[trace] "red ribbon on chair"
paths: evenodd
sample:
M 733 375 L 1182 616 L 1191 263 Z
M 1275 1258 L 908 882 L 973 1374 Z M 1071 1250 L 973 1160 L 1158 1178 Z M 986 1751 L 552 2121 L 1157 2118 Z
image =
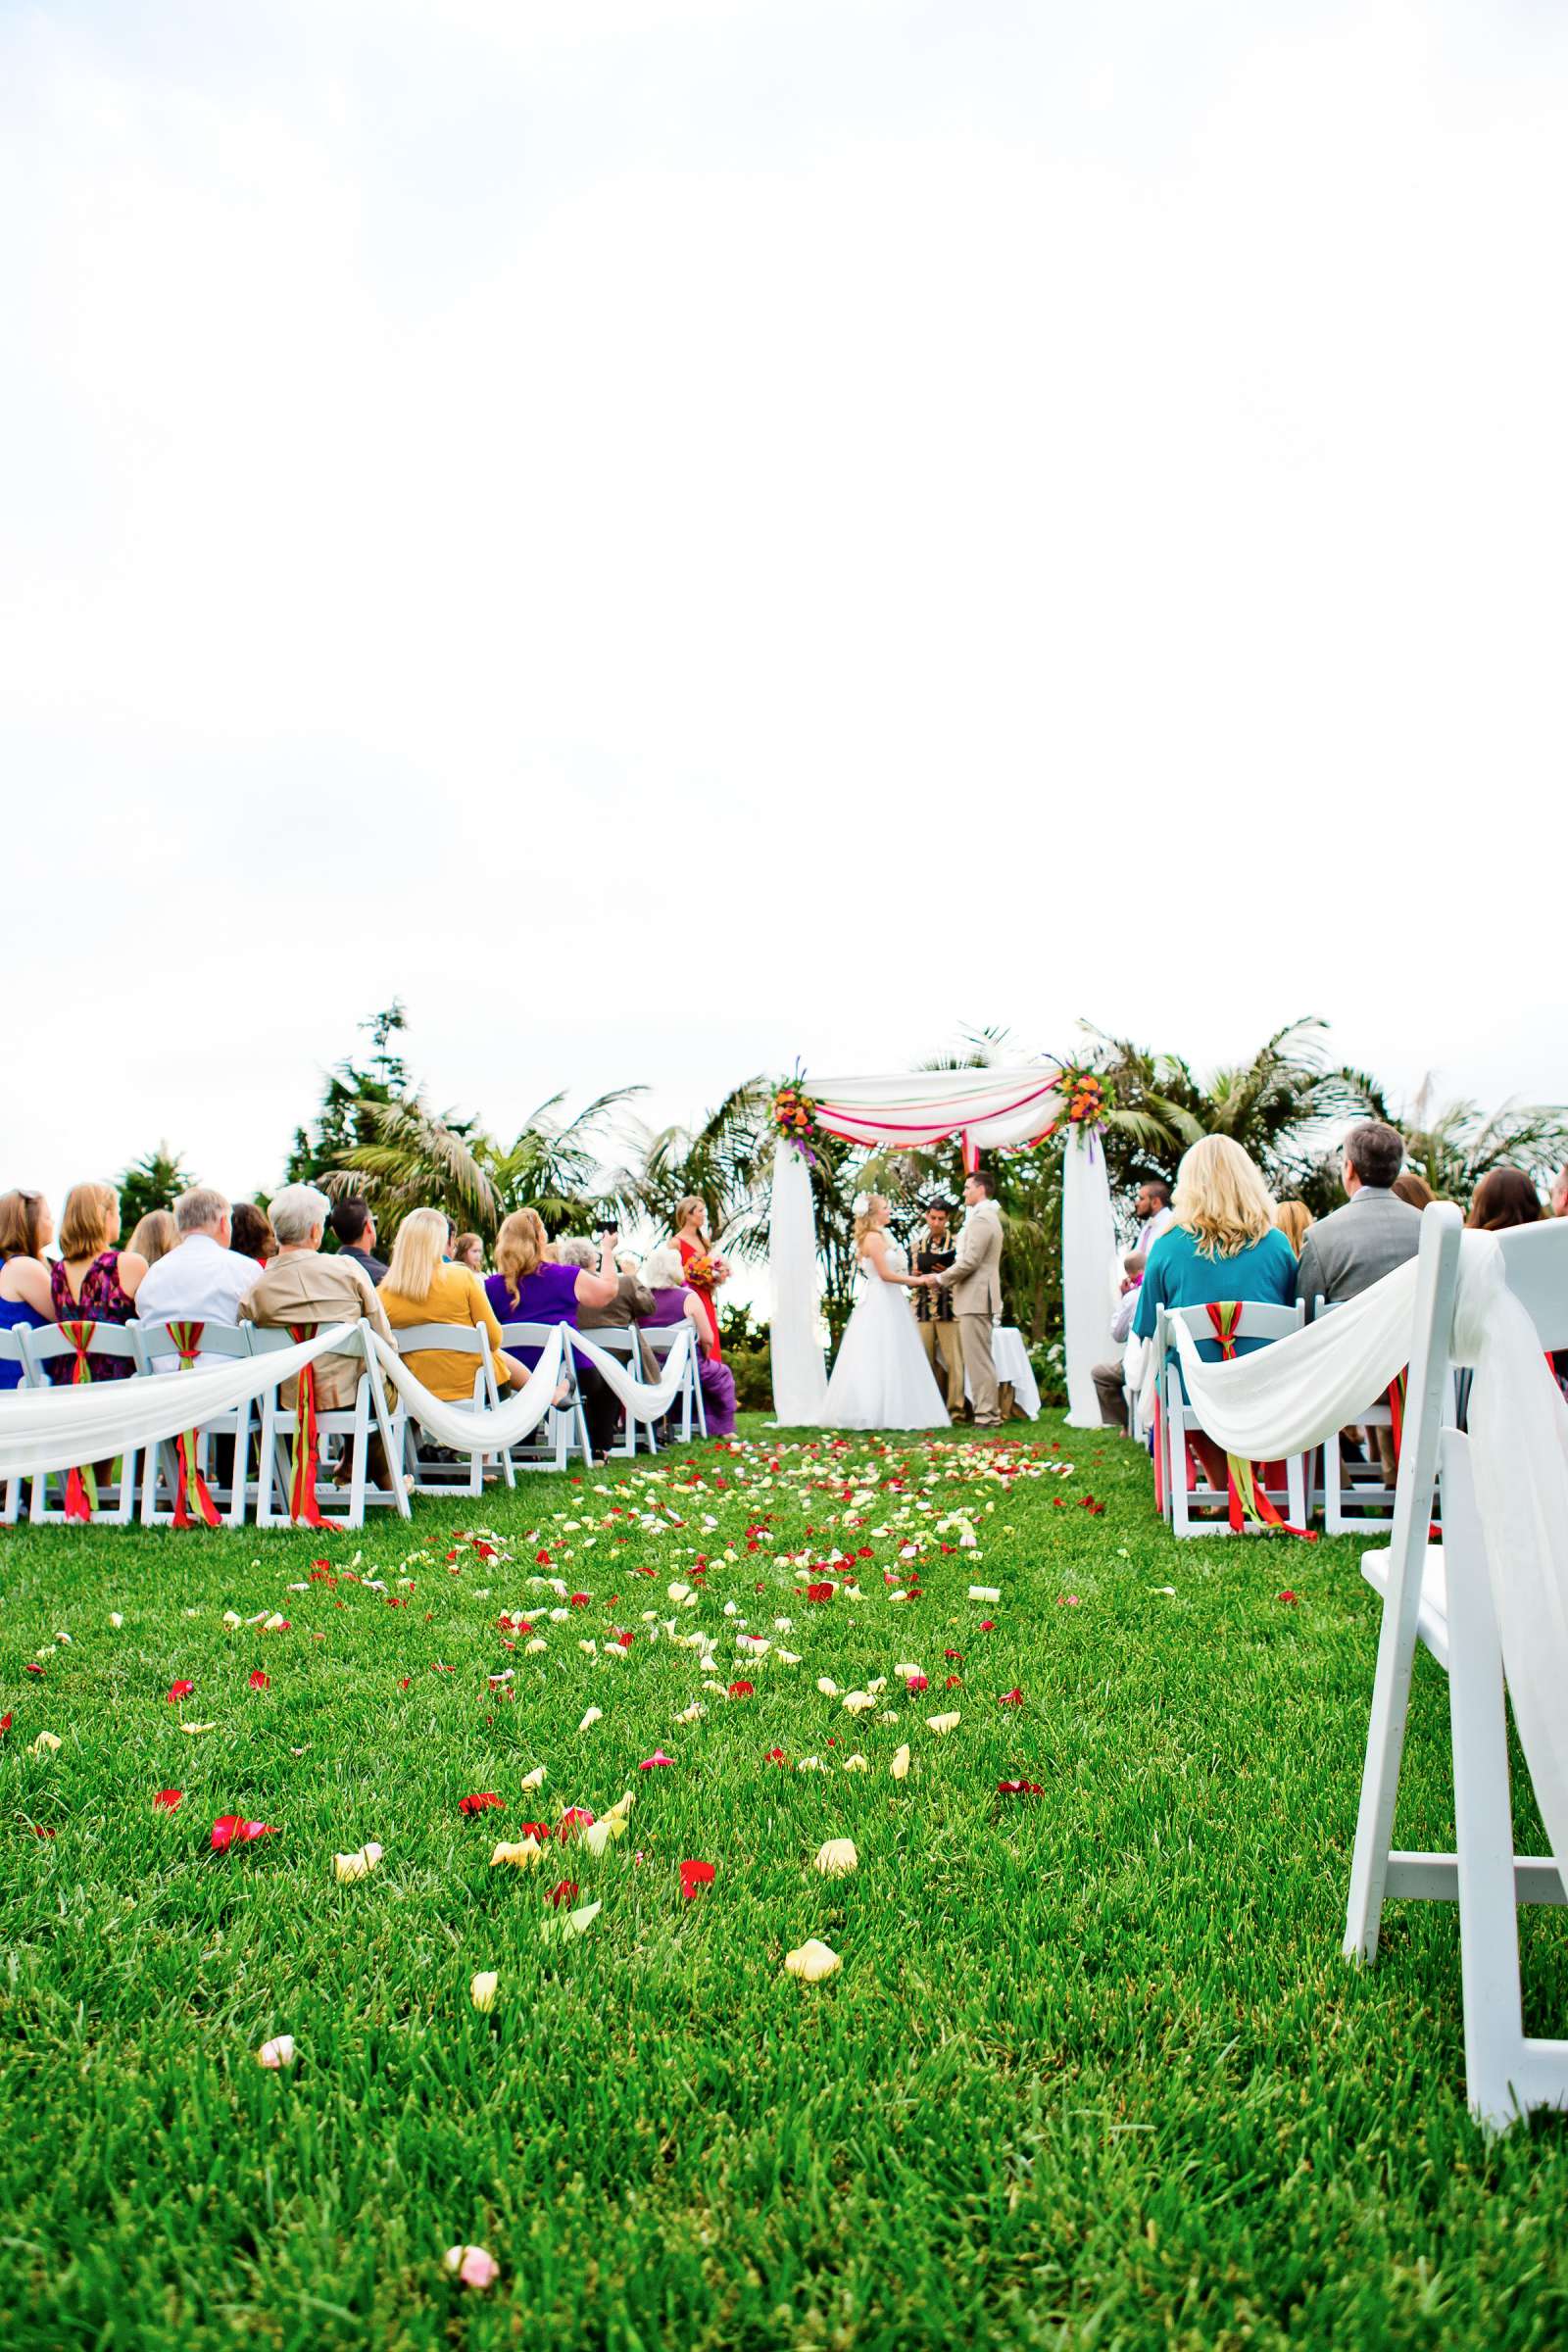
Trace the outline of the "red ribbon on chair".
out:
M 1407 1392 L 1408 1368 L 1398 1374 L 1387 1393 L 1387 1402 L 1390 1410 L 1392 1446 L 1396 1475 L 1399 1464 L 1402 1442 L 1402 1431 Z
M 65 1515 L 68 1521 L 80 1524 L 88 1523 L 98 1506 L 97 1481 L 94 1465 L 90 1464 L 69 1468 L 66 1483 Z M 59 1328 L 76 1351 L 70 1385 L 90 1385 L 92 1380 L 88 1356 L 88 1342 L 95 1325 L 89 1319 L 61 1322 Z
M 189 1528 L 199 1523 L 191 1508 L 192 1492 L 201 1520 L 211 1529 L 220 1526 L 220 1514 L 197 1465 L 197 1431 L 193 1428 L 175 1437 L 176 1478 L 172 1524 L 175 1529 Z M 178 1354 L 181 1370 L 193 1367 L 205 1326 L 201 1321 L 170 1322 L 166 1330 Z
M 316 1363 L 305 1364 L 297 1378 L 296 1415 L 297 1425 L 290 1483 L 290 1515 L 295 1523 L 319 1528 L 321 1521 L 316 1492 L 318 1469 L 318 1436 Z M 290 1339 L 300 1345 L 317 1335 L 317 1324 L 287 1325 Z
M 1248 1522 L 1281 1530 L 1307 1542 L 1317 1540 L 1314 1532 L 1290 1526 L 1265 1493 L 1258 1465 L 1227 1452 L 1228 1518 L 1232 1532 L 1241 1533 Z M 1242 1324 L 1242 1303 L 1233 1302 L 1206 1302 L 1205 1310 L 1224 1361 L 1237 1359 L 1236 1340 Z

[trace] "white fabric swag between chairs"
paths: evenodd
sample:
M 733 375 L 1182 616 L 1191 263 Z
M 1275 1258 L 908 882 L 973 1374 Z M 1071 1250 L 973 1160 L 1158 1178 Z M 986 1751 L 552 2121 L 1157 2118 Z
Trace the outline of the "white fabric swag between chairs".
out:
M 1230 1450 L 1255 1455 L 1309 1447 L 1363 1412 L 1410 1365 L 1392 1544 L 1364 1556 L 1364 1573 L 1386 1594 L 1347 1926 L 1347 1956 L 1372 1957 L 1384 1895 L 1459 1900 L 1468 2095 L 1487 2127 L 1501 2130 L 1528 2107 L 1568 2101 L 1568 2040 L 1530 2039 L 1522 2032 L 1515 1902 L 1564 1900 L 1568 1831 L 1568 1410 L 1543 1350 L 1568 1344 L 1568 1222 L 1495 1235 L 1461 1232 L 1456 1209 L 1436 1205 L 1424 1212 L 1420 1255 L 1325 1319 L 1268 1349 L 1230 1364 L 1206 1365 L 1177 1333 L 1192 1395 L 1207 1433 Z M 1457 1836 L 1455 1856 L 1389 1852 L 1415 1641 L 1420 1637 L 1449 1673 Z M 1514 1857 L 1508 1789 L 1503 1679 L 1554 1860 Z M 1468 1435 L 1441 1425 L 1452 1366 L 1473 1365 Z M 1427 1542 L 1440 1451 L 1445 1488 L 1445 1544 Z

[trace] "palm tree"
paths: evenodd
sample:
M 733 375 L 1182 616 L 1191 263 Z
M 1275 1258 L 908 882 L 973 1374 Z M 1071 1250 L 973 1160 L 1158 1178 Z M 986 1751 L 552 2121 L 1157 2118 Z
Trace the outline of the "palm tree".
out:
M 1408 1111 L 1393 1121 L 1405 1136 L 1409 1159 L 1439 1198 L 1468 1203 L 1479 1181 L 1490 1169 L 1505 1165 L 1523 1169 L 1540 1186 L 1550 1180 L 1568 1157 L 1568 1106 L 1503 1103 L 1497 1111 L 1486 1116 L 1475 1102 L 1459 1099 L 1433 1109 L 1430 1079 L 1424 1082 Z
M 722 1240 L 732 1256 L 766 1254 L 765 1182 L 771 1168 L 770 1089 L 760 1075 L 736 1086 L 694 1130 L 674 1125 L 633 1138 L 637 1163 L 619 1173 L 618 1192 L 650 1227 L 662 1234 L 671 1230 L 678 1201 L 693 1195 L 707 1202 L 713 1221 L 715 1243 Z
M 535 1206 L 551 1231 L 587 1231 L 617 1216 L 625 1196 L 603 1184 L 597 1138 L 611 1110 L 639 1089 L 621 1089 L 603 1095 L 568 1121 L 560 1115 L 560 1093 L 538 1106 L 509 1148 L 430 1110 L 421 1096 L 391 1102 L 358 1102 L 354 1107 L 368 1125 L 373 1140 L 353 1146 L 321 1180 L 334 1196 L 362 1190 L 374 1208 L 379 1230 L 389 1238 L 412 1208 L 429 1205 L 488 1236 L 517 1207 Z

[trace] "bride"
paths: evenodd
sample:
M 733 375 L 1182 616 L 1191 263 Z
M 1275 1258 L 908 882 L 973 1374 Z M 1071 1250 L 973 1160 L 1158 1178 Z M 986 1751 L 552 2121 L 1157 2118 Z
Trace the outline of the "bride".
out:
M 821 1420 L 825 1427 L 849 1429 L 932 1429 L 949 1427 L 949 1415 L 902 1292 L 914 1287 L 904 1250 L 889 1236 L 890 1206 L 884 1196 L 872 1195 L 858 1205 L 855 1233 L 861 1287 L 829 1380 Z

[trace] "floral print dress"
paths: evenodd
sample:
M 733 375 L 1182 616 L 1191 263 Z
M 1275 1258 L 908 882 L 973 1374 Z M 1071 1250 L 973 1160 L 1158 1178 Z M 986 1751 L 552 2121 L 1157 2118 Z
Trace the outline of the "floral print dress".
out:
M 63 1261 L 55 1262 L 51 1270 L 51 1300 L 56 1324 L 80 1321 L 122 1325 L 135 1318 L 134 1300 L 122 1290 L 119 1278 L 119 1250 L 106 1250 L 93 1259 L 82 1275 L 79 1294 L 72 1295 Z M 137 1367 L 132 1359 L 88 1351 L 87 1365 L 93 1381 L 123 1378 L 133 1375 Z M 71 1385 L 75 1368 L 75 1355 L 64 1355 L 51 1359 L 46 1369 L 53 1385 Z

